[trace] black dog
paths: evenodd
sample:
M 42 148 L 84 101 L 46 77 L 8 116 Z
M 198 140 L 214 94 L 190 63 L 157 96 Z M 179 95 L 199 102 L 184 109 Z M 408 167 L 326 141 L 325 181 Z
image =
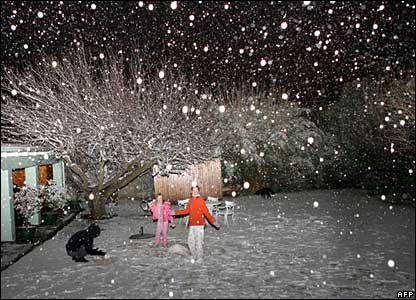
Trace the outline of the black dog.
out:
M 265 198 L 270 198 L 275 194 L 273 190 L 270 188 L 262 188 L 258 190 L 254 193 L 257 195 L 261 195 Z
M 107 253 L 97 248 L 93 248 L 93 239 L 99 236 L 101 231 L 98 225 L 92 223 L 87 229 L 83 230 L 77 232 L 71 237 L 66 245 L 66 250 L 68 255 L 71 256 L 74 261 L 79 262 L 89 262 L 85 258 L 86 254 L 93 255 L 99 255 L 103 256 Z

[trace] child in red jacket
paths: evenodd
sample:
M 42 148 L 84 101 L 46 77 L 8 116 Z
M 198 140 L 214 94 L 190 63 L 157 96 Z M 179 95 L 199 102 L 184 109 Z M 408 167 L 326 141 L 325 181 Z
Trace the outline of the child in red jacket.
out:
M 196 261 L 201 261 L 203 254 L 203 249 L 204 231 L 205 223 L 204 216 L 218 231 L 219 226 L 216 222 L 215 218 L 211 215 L 205 203 L 205 200 L 200 196 L 199 192 L 199 188 L 199 186 L 192 187 L 192 196 L 185 209 L 173 211 L 172 215 L 178 216 L 183 215 L 189 215 L 189 226 L 188 245 L 192 255 Z
M 164 236 L 163 237 L 163 246 L 167 248 L 167 239 L 169 222 L 172 222 L 173 229 L 175 225 L 173 222 L 173 219 L 171 215 L 171 206 L 170 201 L 164 200 L 161 193 L 159 193 L 156 200 L 150 205 L 150 209 L 153 215 L 153 220 L 158 222 L 157 223 L 155 238 L 155 245 L 159 247 L 160 241 L 160 235 Z

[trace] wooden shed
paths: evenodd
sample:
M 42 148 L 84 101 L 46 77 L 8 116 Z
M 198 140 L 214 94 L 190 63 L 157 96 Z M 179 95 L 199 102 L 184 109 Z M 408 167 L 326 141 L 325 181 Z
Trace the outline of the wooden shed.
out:
M 220 160 L 213 160 L 200 164 L 191 166 L 189 170 L 182 175 L 155 176 L 154 179 L 155 194 L 162 193 L 165 199 L 178 200 L 189 198 L 191 191 L 192 183 L 195 181 L 200 188 L 201 192 L 201 196 L 206 197 L 210 196 L 212 197 L 223 198 L 221 168 L 221 164 Z

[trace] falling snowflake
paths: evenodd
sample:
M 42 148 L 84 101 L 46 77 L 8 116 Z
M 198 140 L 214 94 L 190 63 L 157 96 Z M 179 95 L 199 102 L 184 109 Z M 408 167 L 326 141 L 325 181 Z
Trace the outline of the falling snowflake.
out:
M 394 260 L 390 260 L 392 259 L 388 260 L 388 263 L 387 263 L 390 268 L 394 268 L 395 264 Z

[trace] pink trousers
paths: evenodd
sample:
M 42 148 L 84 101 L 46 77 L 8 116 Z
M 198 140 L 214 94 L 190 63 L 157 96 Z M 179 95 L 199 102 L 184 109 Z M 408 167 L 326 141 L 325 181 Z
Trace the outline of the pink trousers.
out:
M 163 246 L 167 247 L 167 239 L 169 222 L 165 222 L 161 223 L 162 222 L 157 222 L 157 226 L 156 230 L 155 241 L 156 246 L 159 246 L 160 242 L 161 235 L 162 235 L 163 241 Z

